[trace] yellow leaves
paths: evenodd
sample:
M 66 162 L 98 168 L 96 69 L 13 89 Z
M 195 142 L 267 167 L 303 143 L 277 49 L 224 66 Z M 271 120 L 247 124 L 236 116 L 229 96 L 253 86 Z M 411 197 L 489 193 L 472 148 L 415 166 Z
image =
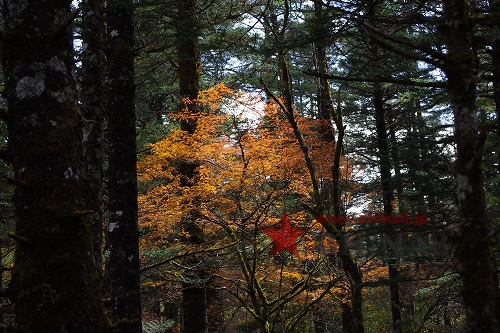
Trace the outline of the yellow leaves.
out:
M 303 275 L 294 270 L 295 271 L 283 271 L 283 277 L 286 278 L 293 280 L 298 281 L 303 278 Z
M 229 88 L 223 83 L 220 83 L 215 86 L 206 90 L 200 92 L 198 96 L 198 102 L 203 105 L 209 106 L 210 110 L 214 111 L 218 108 L 220 103 L 226 96 L 234 94 L 234 91 Z
M 167 281 L 146 281 L 142 283 L 142 286 L 146 287 L 146 286 L 155 288 L 162 287 L 166 285 L 167 285 Z
M 148 181 L 155 185 L 139 197 L 141 226 L 147 226 L 151 231 L 148 237 L 157 238 L 160 233 L 175 233 L 181 236 L 182 228 L 179 224 L 195 205 L 201 211 L 203 220 L 210 221 L 225 219 L 232 227 L 236 221 L 235 216 L 244 217 L 257 210 L 262 212 L 269 201 L 277 200 L 284 195 L 292 194 L 309 201 L 312 187 L 301 148 L 298 144 L 293 131 L 282 111 L 274 102 L 263 105 L 260 99 L 241 92 L 234 92 L 222 83 L 200 93 L 196 101 L 184 100 L 185 108 L 175 115 L 176 119 L 191 120 L 196 118 L 196 131 L 192 134 L 176 129 L 162 140 L 150 146 L 152 152 L 138 161 L 138 172 L 140 181 Z M 309 147 L 321 182 L 331 181 L 331 166 L 333 162 L 334 144 L 324 142 L 318 132 L 318 120 L 297 116 L 298 123 Z M 182 187 L 178 168 L 181 163 L 190 161 L 198 165 L 197 176 L 190 188 Z M 221 227 L 208 221 L 205 226 L 206 232 L 214 233 Z M 190 113 L 187 106 L 197 103 L 204 112 Z M 260 223 L 272 223 L 266 212 Z M 306 221 L 305 212 L 291 218 Z M 315 251 L 306 250 L 305 255 L 314 255 Z M 305 246 L 312 249 L 311 239 Z

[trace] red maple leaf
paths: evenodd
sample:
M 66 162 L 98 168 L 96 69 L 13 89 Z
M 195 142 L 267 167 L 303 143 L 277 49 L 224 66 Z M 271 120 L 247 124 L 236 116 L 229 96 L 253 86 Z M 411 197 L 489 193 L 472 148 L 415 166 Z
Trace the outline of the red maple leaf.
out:
M 263 228 L 261 230 L 273 239 L 273 247 L 271 253 L 271 257 L 277 254 L 283 250 L 286 250 L 298 258 L 300 258 L 296 242 L 298 237 L 304 234 L 309 228 L 305 227 L 295 228 L 290 226 L 290 221 L 285 210 L 284 210 L 281 217 L 281 223 L 280 227 L 276 228 L 275 227 Z

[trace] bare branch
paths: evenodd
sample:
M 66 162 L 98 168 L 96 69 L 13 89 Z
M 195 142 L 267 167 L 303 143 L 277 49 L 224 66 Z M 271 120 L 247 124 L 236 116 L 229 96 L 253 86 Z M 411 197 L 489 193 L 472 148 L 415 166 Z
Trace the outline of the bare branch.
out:
M 402 45 L 407 46 L 414 49 L 419 50 L 437 59 L 442 60 L 446 60 L 446 56 L 442 53 L 435 50 L 427 46 L 417 44 L 409 39 L 407 38 L 396 37 L 392 35 L 388 34 L 366 22 L 362 21 L 358 19 L 354 19 L 357 21 L 369 30 L 371 31 L 370 35 L 383 36 L 383 38 L 392 42 Z
M 215 248 L 210 248 L 197 251 L 193 252 L 185 253 L 168 258 L 154 264 L 149 265 L 144 267 L 140 269 L 140 272 L 143 273 L 147 271 L 161 266 L 167 264 L 172 261 L 178 259 L 182 258 L 199 254 L 214 252 L 219 251 L 238 244 L 239 242 L 240 241 L 236 241 L 221 247 Z
M 8 297 L 9 295 L 8 288 L 0 288 L 0 297 Z
M 385 40 L 384 40 L 373 34 L 370 34 L 372 41 L 377 44 L 383 48 L 388 50 L 394 53 L 410 59 L 421 61 L 428 63 L 438 68 L 443 68 L 445 67 L 443 63 L 437 60 L 426 57 L 417 53 L 406 51 L 398 47 L 396 47 L 392 44 Z
M 15 304 L 2 304 L 4 305 L 0 305 L 0 314 L 8 313 L 10 314 L 15 312 Z
M 0 109 L 0 119 L 6 122 L 8 121 L 9 117 L 7 110 L 3 109 Z
M 0 160 L 2 160 L 6 162 L 8 162 L 9 158 L 8 153 L 8 151 L 4 149 L 1 149 L 0 152 Z
M 7 183 L 11 185 L 18 186 L 24 186 L 27 184 L 24 181 L 7 176 L 4 175 L 0 175 L 0 178 L 4 180 Z
M 8 235 L 9 238 L 13 239 L 17 242 L 22 244 L 27 245 L 29 244 L 29 240 L 26 237 L 11 233 L 11 234 Z

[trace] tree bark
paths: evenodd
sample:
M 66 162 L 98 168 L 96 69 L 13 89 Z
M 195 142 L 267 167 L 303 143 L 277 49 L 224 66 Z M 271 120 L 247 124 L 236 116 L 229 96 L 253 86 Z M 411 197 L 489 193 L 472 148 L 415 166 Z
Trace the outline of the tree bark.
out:
M 84 48 L 82 58 L 82 83 L 81 106 L 84 118 L 83 129 L 83 153 L 86 170 L 90 184 L 90 207 L 93 212 L 91 217 L 94 242 L 94 259 L 102 280 L 102 252 L 104 216 L 103 193 L 103 162 L 104 158 L 103 143 L 104 110 L 103 99 L 103 93 L 104 87 L 102 74 L 104 70 L 104 58 L 101 50 L 104 45 L 104 30 L 101 0 L 83 0 L 82 5 L 83 24 L 82 35 Z
M 333 118 L 337 128 L 337 139 L 335 150 L 334 161 L 332 167 L 332 186 L 324 186 L 323 192 L 327 192 L 329 194 L 323 194 L 324 206 L 326 211 L 332 206 L 336 217 L 342 214 L 341 204 L 340 183 L 340 165 L 343 147 L 343 142 L 345 133 L 340 106 L 340 100 L 338 103 L 337 111 L 334 110 L 333 101 L 328 79 L 322 77 L 317 79 L 318 89 L 318 117 L 321 122 L 321 133 L 324 141 L 331 144 L 335 139 L 335 133 L 331 122 Z M 362 282 L 362 277 L 360 272 L 352 258 L 347 254 L 349 250 L 346 241 L 339 241 L 341 250 L 339 256 L 344 262 L 342 266 L 346 271 L 346 275 L 355 278 L 350 280 L 351 288 L 351 303 L 342 303 L 343 332 L 360 332 L 364 331 L 362 315 L 362 297 L 361 290 L 355 285 Z M 317 69 L 322 74 L 328 73 L 328 64 L 326 54 L 326 47 L 323 40 L 320 39 L 315 45 Z M 322 21 L 323 17 L 322 12 L 322 5 L 315 3 L 315 11 L 316 19 Z
M 207 311 L 208 333 L 225 333 L 224 327 L 223 298 L 220 290 L 216 289 L 215 286 L 206 288 Z
M 380 84 L 376 84 L 373 91 L 378 150 L 379 154 L 381 182 L 382 187 L 384 216 L 393 216 L 392 204 L 393 198 L 393 190 L 391 172 L 391 164 L 387 140 L 387 134 L 383 96 L 383 91 L 380 86 Z M 391 309 L 393 328 L 393 332 L 397 333 L 402 332 L 401 312 L 401 308 L 399 290 L 399 285 L 395 280 L 399 274 L 393 252 L 389 251 L 388 269 L 389 273 L 390 287 Z M 395 230 L 391 229 L 391 234 L 394 234 Z
M 404 191 L 402 179 L 401 167 L 401 163 L 400 159 L 397 139 L 396 134 L 395 126 L 391 126 L 389 129 L 390 136 L 391 156 L 395 173 L 394 182 L 397 195 L 398 207 L 399 214 L 408 213 L 404 196 Z M 394 124 L 395 118 L 390 110 L 390 122 Z
M 334 113 L 331 92 L 328 79 L 324 76 L 316 78 L 318 88 L 317 89 L 318 118 L 321 122 L 321 133 L 325 142 L 333 142 L 335 138 L 335 134 L 333 130 L 331 115 Z M 324 37 L 323 39 L 320 35 L 315 43 L 316 65 L 318 73 L 326 75 L 328 72 L 328 61 L 326 51 L 327 47 Z M 323 7 L 320 3 L 314 3 L 315 11 L 316 29 L 315 33 L 319 34 L 326 29 L 323 24 L 326 20 L 325 13 Z
M 492 56 L 494 98 L 496 106 L 497 133 L 500 137 L 500 24 L 497 20 L 497 24 L 494 25 L 491 30 Z M 490 0 L 490 13 L 500 13 L 500 0 Z
M 495 299 L 497 283 L 494 279 L 496 270 L 491 248 L 489 242 L 489 233 L 486 212 L 482 166 L 483 154 L 483 137 L 478 133 L 476 113 L 476 89 L 472 47 L 473 26 L 468 14 L 469 10 L 465 1 L 451 0 L 443 0 L 445 21 L 445 36 L 448 50 L 445 71 L 447 78 L 447 87 L 454 113 L 455 133 L 454 133 L 457 146 L 456 172 L 457 180 L 457 195 L 461 217 L 459 241 L 456 254 L 463 279 L 463 299 L 468 321 L 468 332 L 497 332 L 496 307 Z
M 197 1 L 193 0 L 177 1 L 177 8 L 178 12 L 176 29 L 177 39 L 177 52 L 179 67 L 179 90 L 181 99 L 180 108 L 189 115 L 193 116 L 199 112 L 199 108 L 196 102 L 199 91 L 199 83 L 201 72 L 201 66 L 199 44 L 199 32 L 197 18 Z M 184 332 L 207 332 L 208 327 L 207 316 L 207 301 L 206 288 L 195 282 L 185 281 L 183 285 L 183 322 Z M 183 219 L 182 224 L 189 237 L 189 241 L 193 243 L 203 243 L 203 232 L 198 224 L 200 215 L 198 210 L 195 206 Z M 183 161 L 178 168 L 181 176 L 181 186 L 186 187 L 193 186 L 197 182 L 199 164 L 191 161 Z M 193 135 L 196 130 L 197 123 L 195 117 L 189 117 L 180 121 L 181 130 Z M 204 273 L 200 271 L 189 278 L 195 280 L 203 278 Z
M 121 332 L 141 332 L 141 312 L 139 258 L 139 236 L 137 216 L 138 209 L 137 198 L 136 153 L 136 125 L 135 102 L 134 63 L 134 54 L 133 0 L 113 0 L 108 2 L 107 26 L 108 32 L 108 81 L 109 89 L 108 104 L 109 158 L 109 224 L 107 228 L 107 239 L 109 243 L 110 255 L 108 264 L 111 287 L 111 317 L 114 322 L 122 321 Z
M 77 108 L 72 37 L 72 23 L 74 16 L 70 8 L 71 0 L 51 1 L 45 0 L 31 1 L 4 0 L 5 36 L 3 58 L 7 80 L 6 87 L 8 109 L 9 151 L 17 185 L 14 197 L 16 217 L 16 237 L 17 241 L 14 270 L 10 287 L 15 301 L 16 322 L 24 332 L 101 332 L 105 330 L 106 322 L 98 286 L 98 276 L 92 256 L 93 243 L 90 213 L 88 180 L 83 166 L 81 126 L 82 117 Z

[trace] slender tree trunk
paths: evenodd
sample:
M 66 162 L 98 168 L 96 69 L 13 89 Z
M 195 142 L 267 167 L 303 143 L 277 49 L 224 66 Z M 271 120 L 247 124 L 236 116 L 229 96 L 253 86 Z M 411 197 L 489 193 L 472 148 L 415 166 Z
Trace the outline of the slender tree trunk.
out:
M 103 103 L 103 85 L 104 59 L 102 51 L 104 44 L 104 31 L 102 9 L 102 0 L 84 0 L 82 4 L 83 24 L 82 35 L 84 46 L 82 64 L 82 83 L 81 108 L 84 116 L 83 129 L 83 155 L 91 191 L 90 200 L 90 207 L 93 212 L 91 217 L 94 241 L 94 259 L 100 276 L 102 277 L 102 248 L 104 211 L 103 198 L 103 139 L 104 114 Z
M 81 116 L 76 105 L 76 84 L 73 76 L 74 62 L 71 27 L 74 14 L 70 10 L 71 0 L 51 1 L 45 0 L 29 1 L 6 0 L 4 4 L 5 25 L 4 68 L 7 77 L 6 88 L 8 111 L 9 149 L 17 186 L 14 197 L 16 217 L 16 245 L 15 263 L 11 286 L 16 306 L 16 321 L 24 332 L 101 332 L 105 330 L 106 322 L 99 292 L 96 268 L 91 255 L 93 249 L 88 186 L 82 158 Z
M 457 195 L 461 217 L 460 235 L 456 254 L 463 279 L 463 299 L 468 321 L 468 332 L 497 332 L 496 307 L 497 283 L 494 279 L 496 268 L 489 241 L 488 221 L 487 223 L 482 167 L 483 153 L 483 138 L 478 132 L 476 114 L 476 90 L 472 46 L 473 27 L 470 19 L 466 2 L 455 0 L 443 0 L 446 26 L 445 35 L 448 50 L 445 71 L 448 79 L 447 87 L 454 113 L 455 131 L 455 138 L 457 146 L 456 170 L 457 176 Z
M 332 167 L 332 184 L 324 184 L 322 196 L 324 201 L 324 207 L 327 212 L 332 205 L 336 216 L 341 216 L 340 175 L 340 165 L 343 146 L 344 132 L 345 134 L 339 100 L 337 111 L 334 110 L 333 101 L 329 81 L 325 77 L 317 78 L 317 92 L 318 118 L 320 121 L 320 128 L 322 137 L 325 142 L 333 144 L 335 137 L 335 132 L 333 128 L 332 120 L 334 120 L 337 128 L 337 139 L 334 160 Z M 342 303 L 342 317 L 343 331 L 347 333 L 354 332 L 359 332 L 363 330 L 362 324 L 361 297 L 361 291 L 357 291 L 350 280 L 351 284 L 351 297 L 359 297 L 358 301 L 351 298 L 351 303 Z M 328 63 L 325 40 L 319 37 L 315 44 L 316 61 L 317 71 L 322 74 L 328 74 Z M 323 24 L 325 21 L 323 5 L 315 2 L 315 20 L 316 34 L 321 34 L 324 30 Z M 325 327 L 315 323 L 316 329 L 325 331 Z M 359 304 L 360 308 L 353 311 L 353 305 Z M 346 242 L 343 247 L 344 252 L 348 251 Z M 359 273 L 359 283 L 361 283 L 361 276 Z M 353 316 L 354 311 L 359 317 Z M 344 267 L 351 267 L 351 265 L 343 266 Z
M 398 202 L 399 214 L 408 212 L 407 209 L 404 196 L 404 191 L 402 179 L 401 167 L 401 163 L 399 153 L 398 145 L 396 135 L 395 126 L 391 126 L 389 129 L 390 137 L 391 155 L 393 163 L 395 176 L 394 179 Z M 393 116 L 391 110 L 390 115 L 390 121 L 392 124 L 395 120 L 395 117 Z
M 275 99 L 283 110 L 294 132 L 296 138 L 303 153 L 310 177 L 311 177 L 314 198 L 316 203 L 316 213 L 323 217 L 325 213 L 325 206 L 321 196 L 317 177 L 309 149 L 299 128 L 294 111 L 291 79 L 287 64 L 284 50 L 280 50 L 278 53 L 281 72 L 281 83 L 284 102 L 282 104 L 279 100 Z M 340 231 L 332 224 L 328 222 L 324 224 L 325 229 L 335 238 L 339 245 L 339 250 L 338 254 L 342 264 L 342 267 L 349 281 L 351 288 L 351 304 L 353 320 L 353 333 L 364 333 L 362 306 L 362 274 L 357 264 L 351 254 L 346 240 Z M 343 132 L 344 128 L 341 121 L 341 117 L 336 117 L 337 129 L 342 137 L 337 142 L 335 160 L 333 169 L 334 179 L 339 177 L 335 175 L 335 163 L 339 163 L 341 151 L 341 146 L 339 147 L 343 140 Z M 337 197 L 334 202 L 339 201 L 338 190 L 337 191 Z M 266 85 L 264 89 L 269 90 Z M 338 208 L 340 212 L 340 204 Z
M 383 96 L 383 92 L 380 85 L 374 85 L 374 103 L 377 138 L 378 149 L 379 153 L 381 182 L 382 185 L 384 216 L 393 216 L 392 202 L 393 198 L 393 193 L 391 171 L 391 164 L 387 140 L 387 134 Z M 393 326 L 393 332 L 402 332 L 401 312 L 401 308 L 398 282 L 393 280 L 396 280 L 399 274 L 397 267 L 396 259 L 390 250 L 388 264 L 390 286 L 391 309 Z M 393 238 L 395 230 L 391 230 L 391 236 Z
M 177 1 L 178 12 L 176 29 L 177 37 L 177 48 L 179 67 L 179 90 L 181 98 L 180 108 L 190 115 L 194 115 L 199 112 L 196 102 L 199 91 L 199 83 L 201 72 L 201 66 L 199 44 L 199 32 L 197 18 L 197 1 L 193 0 Z M 207 332 L 208 327 L 207 318 L 207 301 L 206 288 L 197 283 L 183 282 L 183 320 L 184 332 L 191 332 L 196 333 Z M 195 206 L 183 219 L 182 224 L 189 237 L 189 241 L 193 243 L 203 243 L 203 232 L 198 223 L 200 218 L 199 210 Z M 181 186 L 190 187 L 198 181 L 198 170 L 199 164 L 191 161 L 186 161 L 181 163 L 179 170 L 181 177 Z M 193 134 L 196 130 L 197 123 L 195 118 L 191 117 L 180 121 L 181 129 L 189 134 Z M 205 274 L 201 271 L 190 278 L 195 280 L 202 278 Z M 191 102 L 185 103 L 186 98 Z
M 318 118 L 321 122 L 321 133 L 325 142 L 333 142 L 335 139 L 335 134 L 332 123 L 332 114 L 334 114 L 332 97 L 328 79 L 324 77 L 317 78 L 317 92 Z M 328 74 L 328 61 L 326 51 L 327 46 L 325 40 L 320 35 L 315 43 L 316 63 L 317 71 L 321 74 Z M 320 34 L 326 29 L 323 25 L 324 21 L 326 20 L 323 7 L 320 3 L 315 3 L 316 34 Z
M 497 20 L 497 24 L 492 27 L 491 32 L 492 54 L 493 76 L 494 98 L 496 106 L 497 130 L 500 137 L 500 24 Z M 490 0 L 490 13 L 500 13 L 500 0 Z
M 139 261 L 139 236 L 137 214 L 136 141 L 134 63 L 133 51 L 134 45 L 133 8 L 133 0 L 110 0 L 108 4 L 107 24 L 108 34 L 108 81 L 109 89 L 108 104 L 109 158 L 109 224 L 107 228 L 110 253 L 108 266 L 111 286 L 111 315 L 114 322 L 122 321 L 121 332 L 141 332 L 141 311 Z
M 407 160 L 408 170 L 408 178 L 412 180 L 412 185 L 416 194 L 410 198 L 412 202 L 417 202 L 407 207 L 411 210 L 407 213 L 415 214 L 416 211 L 420 214 L 426 214 L 427 210 L 424 198 L 421 194 L 427 191 L 421 182 L 417 172 L 420 170 L 422 162 L 421 145 L 419 144 L 416 149 L 418 153 L 414 154 L 411 158 Z M 420 130 L 421 123 L 419 122 L 418 117 L 413 111 L 409 110 L 410 120 L 407 129 L 407 134 L 410 139 L 409 142 L 416 142 L 420 143 L 424 138 Z

